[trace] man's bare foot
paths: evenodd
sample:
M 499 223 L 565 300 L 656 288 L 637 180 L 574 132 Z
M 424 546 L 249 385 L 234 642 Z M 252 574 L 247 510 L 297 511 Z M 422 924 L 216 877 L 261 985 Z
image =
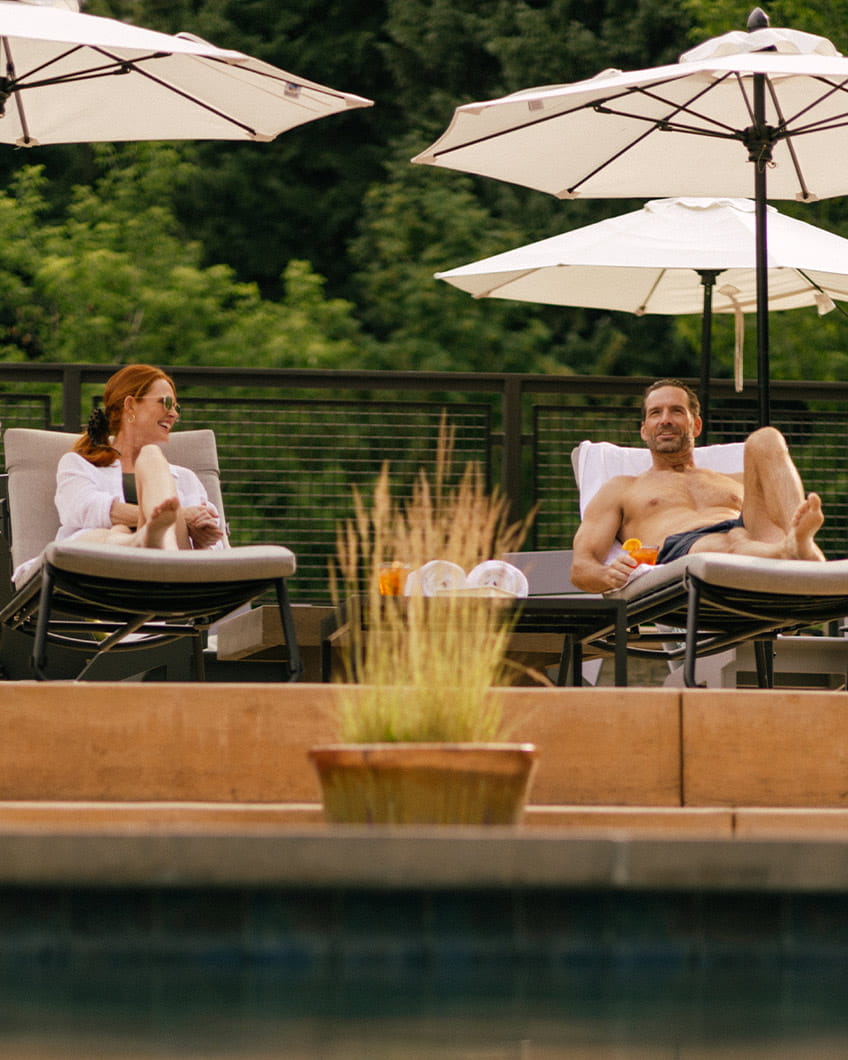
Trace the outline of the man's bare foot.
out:
M 799 506 L 794 515 L 784 543 L 784 555 L 788 558 L 823 561 L 825 557 L 814 541 L 815 535 L 824 522 L 821 500 L 818 494 L 811 492 Z
M 174 549 L 178 548 L 173 529 L 179 507 L 179 501 L 177 497 L 171 497 L 162 502 L 153 509 L 147 522 L 143 525 L 135 536 L 134 544 L 139 547 L 167 549 Z

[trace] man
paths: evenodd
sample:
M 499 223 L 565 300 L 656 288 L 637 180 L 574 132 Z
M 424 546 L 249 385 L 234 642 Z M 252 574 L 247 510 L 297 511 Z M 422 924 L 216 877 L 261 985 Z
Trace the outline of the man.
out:
M 646 545 L 660 546 L 659 564 L 686 554 L 706 551 L 744 554 L 779 559 L 825 560 L 813 538 L 824 521 L 820 498 L 814 492 L 805 498 L 802 483 L 781 433 L 770 427 L 759 428 L 745 442 L 743 474 L 729 475 L 694 466 L 693 449 L 702 427 L 696 393 L 678 380 L 664 379 L 652 384 L 644 395 L 640 433 L 652 456 L 652 468 L 638 475 L 617 476 L 603 485 L 588 505 L 582 523 L 575 536 L 572 580 L 581 590 L 598 593 L 623 587 L 637 563 L 623 550 L 609 560 L 614 543 L 637 537 Z

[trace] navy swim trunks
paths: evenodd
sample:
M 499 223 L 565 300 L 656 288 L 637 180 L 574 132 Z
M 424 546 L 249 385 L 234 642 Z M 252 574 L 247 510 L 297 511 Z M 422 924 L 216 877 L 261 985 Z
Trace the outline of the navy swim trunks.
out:
M 735 519 L 724 520 L 715 524 L 667 536 L 664 541 L 656 560 L 657 564 L 667 563 L 689 553 L 692 546 L 697 540 L 706 535 L 714 533 L 726 533 L 734 528 L 744 526 L 741 515 Z

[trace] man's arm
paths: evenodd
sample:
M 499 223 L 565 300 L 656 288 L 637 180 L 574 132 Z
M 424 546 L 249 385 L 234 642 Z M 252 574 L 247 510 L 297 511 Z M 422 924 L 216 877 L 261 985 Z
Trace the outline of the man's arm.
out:
M 637 564 L 629 555 L 623 552 L 608 564 L 607 557 L 619 533 L 623 517 L 621 502 L 622 493 L 629 479 L 625 476 L 619 476 L 606 483 L 597 493 L 587 507 L 583 520 L 575 535 L 573 545 L 574 551 L 571 579 L 574 584 L 583 591 L 597 593 L 606 592 L 624 585 Z

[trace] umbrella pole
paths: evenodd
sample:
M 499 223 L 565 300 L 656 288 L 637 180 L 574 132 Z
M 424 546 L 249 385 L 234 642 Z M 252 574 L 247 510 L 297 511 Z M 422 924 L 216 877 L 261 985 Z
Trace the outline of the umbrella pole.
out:
M 697 270 L 704 290 L 702 319 L 700 399 L 702 426 L 701 439 L 702 444 L 708 444 L 708 439 L 710 420 L 709 398 L 711 371 L 712 297 L 713 290 L 719 270 Z
M 757 283 L 757 345 L 759 426 L 768 426 L 770 421 L 770 384 L 768 305 L 767 234 L 765 175 L 764 167 L 758 165 L 755 185 L 756 261 Z
M 765 75 L 754 74 L 754 111 L 755 125 L 752 131 L 754 135 L 749 143 L 749 158 L 755 164 L 755 218 L 756 254 L 757 345 L 759 426 L 768 426 L 770 421 L 770 392 L 768 299 L 766 170 L 771 161 L 771 141 L 768 136 L 765 124 Z

